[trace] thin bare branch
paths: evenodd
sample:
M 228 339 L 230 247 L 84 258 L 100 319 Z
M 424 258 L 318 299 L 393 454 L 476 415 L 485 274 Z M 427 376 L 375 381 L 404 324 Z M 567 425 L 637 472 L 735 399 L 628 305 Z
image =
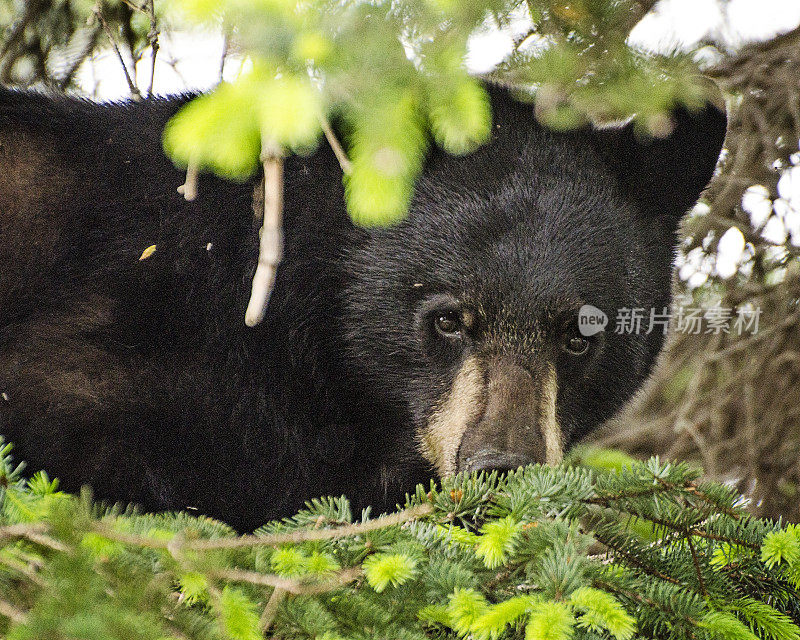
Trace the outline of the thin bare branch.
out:
M 185 182 L 177 188 L 178 193 L 182 195 L 186 201 L 192 201 L 196 199 L 198 191 L 197 185 L 199 169 L 196 162 L 190 161 L 187 167 Z
M 320 124 L 325 136 L 337 159 L 344 174 L 347 175 L 352 172 L 352 164 L 339 140 L 336 136 L 330 124 L 326 118 L 322 117 L 320 120 Z
M 146 7 L 150 23 L 150 27 L 147 36 L 151 51 L 151 60 L 150 79 L 147 92 L 147 96 L 152 96 L 154 84 L 156 68 L 156 61 L 158 52 L 160 47 L 159 40 L 159 34 L 155 12 L 155 0 L 147 0 Z
M 278 149 L 269 140 L 264 140 L 262 147 L 262 159 L 264 171 L 264 209 L 263 224 L 260 231 L 259 256 L 252 282 L 251 296 L 245 314 L 245 324 L 249 327 L 253 327 L 260 323 L 265 314 L 267 305 L 274 285 L 278 266 L 282 260 L 283 244 L 282 218 L 283 214 L 283 160 Z
M 136 100 L 142 99 L 141 93 L 130 73 L 119 48 L 111 30 L 103 14 L 101 5 L 99 3 L 94 7 L 93 12 L 99 22 L 109 41 L 121 66 L 132 97 Z

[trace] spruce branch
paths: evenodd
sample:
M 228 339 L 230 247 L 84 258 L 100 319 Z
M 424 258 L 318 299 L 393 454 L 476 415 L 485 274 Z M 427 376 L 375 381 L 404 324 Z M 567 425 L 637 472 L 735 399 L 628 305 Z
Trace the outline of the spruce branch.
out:
M 25 614 L 7 601 L 0 599 L 0 616 L 4 616 L 13 622 L 19 624 L 25 623 L 26 618 Z
M 330 529 L 300 530 L 286 533 L 267 535 L 247 535 L 236 537 L 182 541 L 177 548 L 183 551 L 206 551 L 274 546 L 296 543 L 321 541 L 355 536 L 419 519 L 433 512 L 433 507 L 428 504 L 414 506 L 399 512 L 364 522 Z M 148 548 L 168 550 L 173 543 L 172 539 L 166 540 L 131 534 L 117 531 L 102 523 L 97 523 L 93 530 L 97 533 L 112 540 L 126 544 Z
M 64 552 L 70 550 L 67 546 L 57 540 L 46 535 L 47 527 L 42 523 L 34 523 L 30 524 L 18 524 L 0 527 L 0 547 L 4 545 L 19 539 L 25 539 L 35 544 L 55 550 Z
M 285 578 L 281 576 L 237 569 L 231 570 L 220 569 L 211 571 L 209 576 L 231 582 L 242 582 L 262 586 L 274 587 L 276 591 L 297 595 L 313 595 L 326 593 L 332 591 L 357 579 L 363 573 L 361 569 L 357 567 L 338 572 L 334 576 L 321 580 L 305 580 Z

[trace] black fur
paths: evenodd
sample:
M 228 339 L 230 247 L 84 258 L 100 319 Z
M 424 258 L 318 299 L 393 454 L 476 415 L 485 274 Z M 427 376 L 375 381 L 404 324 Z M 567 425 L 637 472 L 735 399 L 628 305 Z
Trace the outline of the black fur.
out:
M 313 155 L 286 160 L 285 256 L 264 322 L 252 330 L 242 322 L 258 248 L 252 213 L 253 182 L 238 184 L 203 175 L 197 201 L 187 204 L 175 189 L 184 179 L 160 150 L 163 125 L 186 98 L 107 106 L 0 90 L 0 393 L 0 433 L 16 444 L 18 457 L 61 478 L 68 491 L 90 483 L 99 498 L 137 502 L 149 510 L 194 508 L 245 530 L 294 511 L 309 497 L 346 493 L 360 506 L 390 507 L 432 471 L 417 451 L 415 433 L 449 385 L 463 355 L 493 343 L 476 337 L 457 350 L 432 343 L 419 320 L 432 296 L 449 296 L 482 309 L 484 337 L 502 335 L 503 348 L 527 358 L 548 353 L 558 364 L 560 422 L 572 441 L 612 414 L 640 386 L 661 346 L 661 335 L 620 336 L 608 331 L 578 365 L 557 349 L 560 325 L 584 301 L 606 310 L 613 324 L 617 308 L 667 306 L 677 222 L 710 178 L 724 135 L 725 117 L 711 106 L 694 115 L 677 110 L 675 134 L 664 140 L 640 143 L 630 130 L 553 133 L 535 123 L 532 106 L 513 101 L 504 89 L 491 88 L 495 124 L 491 144 L 461 159 L 431 150 L 407 221 L 384 230 L 354 229 L 346 215 L 339 164 L 325 143 Z M 157 252 L 140 262 L 143 249 L 156 243 Z

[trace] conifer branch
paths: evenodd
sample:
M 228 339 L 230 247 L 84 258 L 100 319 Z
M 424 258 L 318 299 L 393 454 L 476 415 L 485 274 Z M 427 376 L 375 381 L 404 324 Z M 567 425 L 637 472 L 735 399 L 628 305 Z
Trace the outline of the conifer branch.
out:
M 362 523 L 347 525 L 332 529 L 300 530 L 288 533 L 267 535 L 247 535 L 238 537 L 218 538 L 207 540 L 190 540 L 181 543 L 178 547 L 181 551 L 207 551 L 229 549 L 262 547 L 296 543 L 329 540 L 354 536 L 412 521 L 433 513 L 433 507 L 429 504 L 421 504 L 387 516 L 383 516 Z M 126 544 L 153 549 L 169 549 L 174 543 L 170 540 L 165 540 L 120 532 L 110 528 L 107 524 L 98 523 L 93 530 L 108 539 Z
M 623 559 L 628 564 L 646 573 L 671 584 L 678 586 L 685 586 L 683 582 L 647 564 L 615 543 L 611 538 L 603 536 L 597 532 L 593 532 L 592 535 L 598 542 L 612 550 L 615 556 Z
M 8 602 L 0 598 L 0 616 L 3 616 L 9 619 L 16 624 L 21 624 L 25 622 L 26 618 L 25 614 Z
M 332 577 L 322 580 L 304 580 L 285 578 L 277 575 L 241 570 L 214 570 L 209 573 L 211 577 L 233 582 L 245 582 L 256 585 L 274 587 L 276 591 L 298 595 L 310 595 L 327 593 L 353 581 L 364 573 L 357 567 L 338 572 Z
M 70 551 L 69 547 L 43 533 L 47 531 L 47 527 L 41 523 L 34 524 L 19 524 L 2 527 L 0 527 L 0 546 L 19 539 L 26 539 L 33 543 L 58 551 L 66 552 Z
M 699 586 L 702 594 L 706 598 L 710 597 L 705 587 L 705 582 L 698 558 L 696 549 L 691 536 L 686 536 L 686 540 L 690 550 Z
M 259 621 L 259 628 L 262 633 L 266 633 L 272 625 L 280 605 L 285 600 L 287 592 L 283 589 L 276 587 L 273 591 L 266 605 L 265 606 Z

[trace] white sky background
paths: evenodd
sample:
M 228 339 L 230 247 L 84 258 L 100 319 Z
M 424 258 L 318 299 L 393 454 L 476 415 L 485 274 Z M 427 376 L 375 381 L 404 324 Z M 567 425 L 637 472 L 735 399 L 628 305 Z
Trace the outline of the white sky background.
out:
M 789 30 L 800 24 L 800 0 L 730 0 L 723 10 L 717 0 L 663 0 L 652 13 L 644 18 L 631 34 L 631 42 L 648 49 L 664 50 L 693 45 L 707 36 L 735 44 L 749 41 L 767 39 L 779 32 Z M 219 81 L 224 43 L 220 34 L 205 32 L 183 33 L 162 33 L 160 40 L 161 49 L 157 57 L 154 92 L 161 95 L 185 91 L 210 88 Z M 751 188 L 743 203 L 757 229 L 763 226 L 762 236 L 777 244 L 789 243 L 800 247 L 800 153 L 791 169 L 786 171 L 778 186 L 780 198 L 773 203 L 765 195 L 766 189 Z M 690 287 L 700 286 L 712 272 L 726 278 L 732 276 L 741 268 L 746 270 L 751 251 L 739 230 L 731 229 L 721 239 L 715 260 L 696 250 L 679 259 L 680 277 L 688 281 Z M 105 100 L 121 99 L 130 94 L 117 57 L 109 50 L 98 53 L 81 67 L 77 77 L 79 86 L 88 93 Z M 487 72 L 511 52 L 514 36 L 524 33 L 528 27 L 527 19 L 521 15 L 508 32 L 490 28 L 473 36 L 467 62 L 470 69 L 476 72 Z M 147 87 L 150 79 L 149 50 L 136 67 L 138 87 Z M 230 55 L 221 74 L 225 80 L 232 80 L 241 72 L 242 60 Z

